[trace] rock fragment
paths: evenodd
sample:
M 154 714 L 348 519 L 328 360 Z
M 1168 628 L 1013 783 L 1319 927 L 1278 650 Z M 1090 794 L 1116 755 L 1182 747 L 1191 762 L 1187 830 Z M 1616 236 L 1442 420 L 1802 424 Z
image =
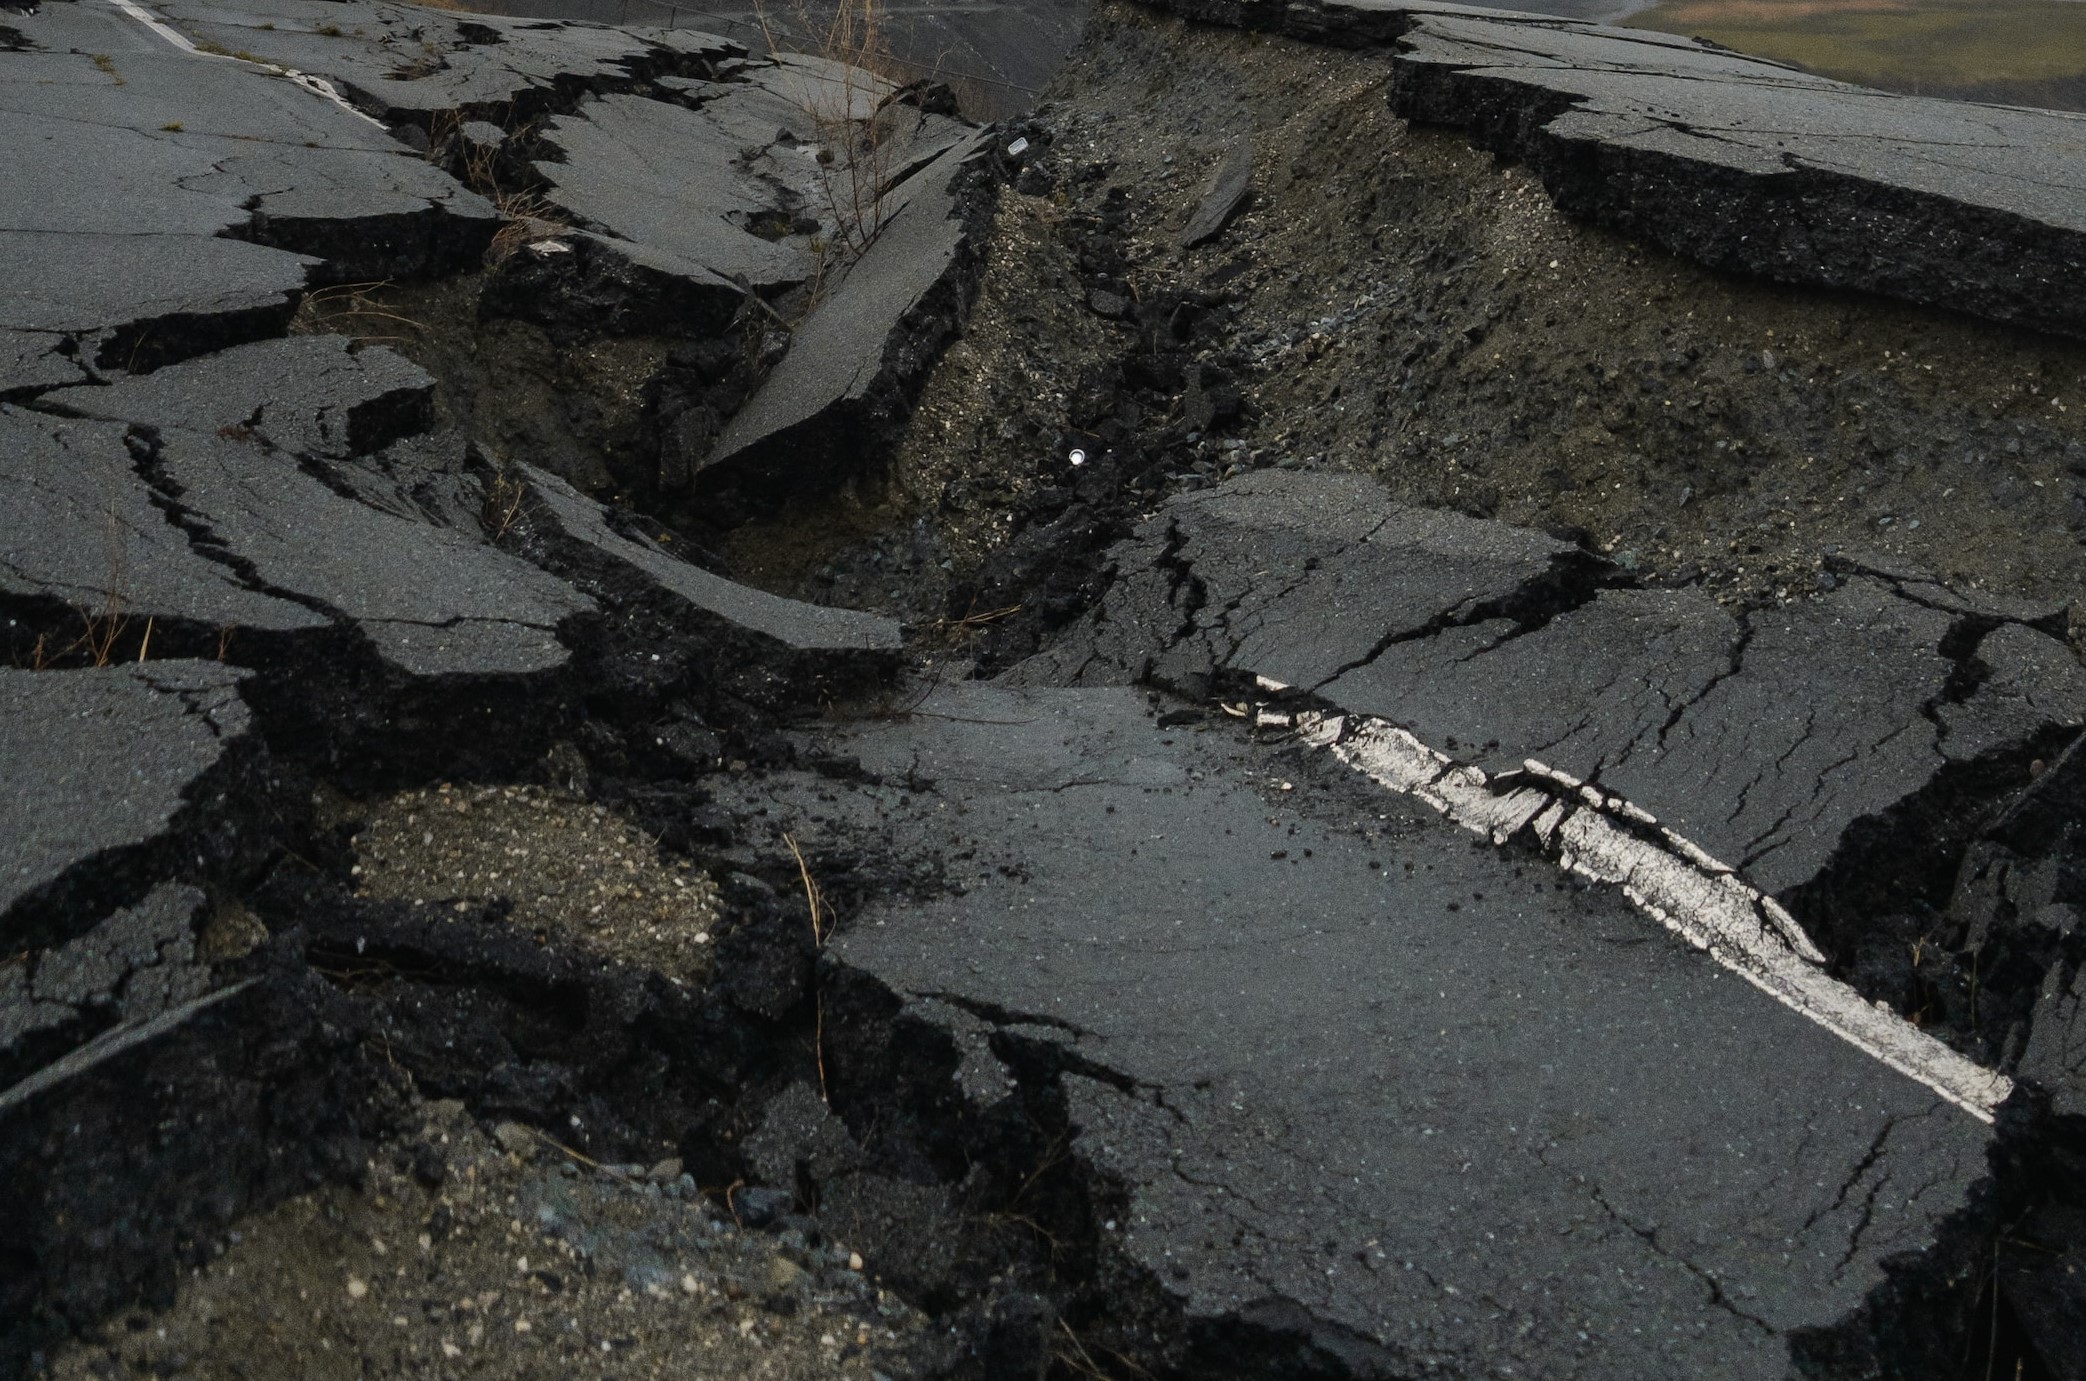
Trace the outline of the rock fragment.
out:
M 1199 201 L 1187 223 L 1177 235 L 1176 242 L 1183 249 L 1195 248 L 1217 238 L 1250 197 L 1253 162 L 1253 145 L 1249 139 L 1241 139 L 1228 146 L 1201 191 Z

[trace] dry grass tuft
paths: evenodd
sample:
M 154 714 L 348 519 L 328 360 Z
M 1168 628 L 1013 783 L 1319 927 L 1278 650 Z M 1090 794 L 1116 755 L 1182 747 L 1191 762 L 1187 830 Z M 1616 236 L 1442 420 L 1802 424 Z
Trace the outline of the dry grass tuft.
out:
M 891 53 L 884 31 L 882 0 L 840 0 L 831 19 L 822 24 L 812 18 L 802 0 L 793 0 L 794 23 L 778 29 L 765 5 L 757 0 L 754 13 L 770 53 L 815 57 L 836 66 L 840 79 L 826 82 L 805 74 L 801 107 L 812 123 L 820 151 L 815 163 L 822 199 L 841 243 L 851 257 L 860 257 L 888 221 L 895 151 L 882 110 L 886 78 L 880 74 L 903 67 Z M 865 119 L 856 113 L 866 106 L 871 113 Z
M 484 262 L 489 266 L 503 262 L 528 244 L 561 236 L 568 229 L 558 208 L 547 201 L 539 189 L 503 186 L 500 165 L 500 146 L 476 143 L 463 137 L 461 117 L 454 111 L 441 111 L 430 118 L 428 159 L 448 168 L 460 181 L 492 202 L 505 220 L 488 247 Z M 534 126 L 532 122 L 507 130 L 507 141 L 526 139 Z
M 307 292 L 301 301 L 289 327 L 291 334 L 342 333 L 361 343 L 395 343 L 424 336 L 429 328 L 423 323 L 385 306 L 378 295 L 391 286 L 389 280 L 369 282 L 337 284 Z

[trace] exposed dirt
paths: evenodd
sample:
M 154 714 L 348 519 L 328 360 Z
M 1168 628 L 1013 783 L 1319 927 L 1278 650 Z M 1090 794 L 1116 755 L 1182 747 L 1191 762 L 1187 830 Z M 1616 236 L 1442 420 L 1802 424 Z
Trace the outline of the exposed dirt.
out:
M 358 895 L 466 910 L 497 897 L 508 901 L 510 921 L 538 935 L 555 928 L 607 958 L 657 971 L 678 982 L 698 981 L 707 970 L 720 900 L 714 883 L 687 860 L 663 861 L 655 841 L 604 808 L 530 786 L 464 789 L 445 784 L 430 790 L 408 791 L 377 804 L 354 841 Z
M 369 1163 L 360 1185 L 331 1187 L 287 1201 L 234 1231 L 222 1255 L 190 1271 L 171 1310 L 134 1314 L 60 1352 L 48 1374 L 64 1379 L 133 1375 L 348 1378 L 424 1376 L 722 1378 L 827 1377 L 866 1381 L 900 1341 L 928 1322 L 864 1276 L 860 1255 L 794 1225 L 777 1234 L 745 1231 L 668 1158 L 653 1165 L 598 1166 L 518 1123 L 501 1123 L 489 1136 L 455 1101 L 424 1104 L 416 1135 Z
M 436 408 L 439 423 L 464 429 L 500 460 L 544 465 L 594 492 L 613 493 L 629 477 L 644 442 L 645 389 L 664 365 L 673 342 L 654 335 L 614 336 L 564 342 L 540 324 L 480 313 L 487 274 L 470 274 L 429 283 L 374 284 L 324 291 L 307 299 L 297 329 L 330 332 L 388 346 L 426 368 L 437 379 Z

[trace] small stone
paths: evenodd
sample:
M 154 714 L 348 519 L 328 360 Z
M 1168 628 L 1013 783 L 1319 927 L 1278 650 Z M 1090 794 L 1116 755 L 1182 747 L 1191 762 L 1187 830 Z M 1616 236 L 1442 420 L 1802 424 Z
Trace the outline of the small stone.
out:
M 677 1157 L 670 1157 L 657 1162 L 646 1173 L 646 1178 L 656 1183 L 664 1184 L 678 1179 L 682 1173 L 682 1161 Z
M 1109 319 L 1119 319 L 1127 315 L 1130 310 L 1129 300 L 1118 294 L 1103 290 L 1097 290 L 1089 295 L 1088 305 L 1096 314 Z
M 521 1124 L 510 1121 L 501 1123 L 494 1128 L 493 1135 L 495 1142 L 504 1150 L 517 1155 L 524 1155 L 535 1147 L 535 1138 L 529 1129 Z
M 700 1286 L 695 1276 L 691 1273 L 686 1273 L 681 1277 L 680 1288 L 686 1294 L 693 1296 L 699 1292 Z
M 346 1291 L 351 1300 L 362 1300 L 368 1293 L 368 1283 L 356 1277 L 349 1277 L 346 1283 Z
M 796 1284 L 802 1274 L 801 1269 L 787 1257 L 777 1256 L 770 1261 L 766 1275 L 768 1287 L 774 1291 L 782 1291 L 790 1289 Z
M 731 1206 L 738 1219 L 744 1226 L 757 1229 L 769 1226 L 789 1210 L 795 1199 L 789 1191 L 770 1188 L 751 1188 L 737 1191 L 732 1197 Z
M 848 1269 L 859 1272 L 864 1268 L 864 1260 L 858 1252 L 851 1252 L 848 1257 Z

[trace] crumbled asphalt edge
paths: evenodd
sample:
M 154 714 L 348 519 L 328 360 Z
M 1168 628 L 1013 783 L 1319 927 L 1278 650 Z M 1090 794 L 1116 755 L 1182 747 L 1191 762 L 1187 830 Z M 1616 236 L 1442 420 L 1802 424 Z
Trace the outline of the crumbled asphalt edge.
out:
M 1400 61 L 1399 43 L 1421 20 L 1409 12 L 1334 8 L 1316 0 L 1277 5 L 1238 0 L 1138 0 L 1192 21 L 1277 34 L 1332 47 L 1388 49 L 1392 57 L 1391 107 L 1401 119 L 1463 129 L 1481 146 L 1533 168 L 1560 209 L 1721 269 L 1807 286 L 1868 291 L 2078 338 L 2086 332 L 2086 300 L 2076 288 L 2085 247 L 2075 235 L 1921 193 L 1815 170 L 1790 170 L 1774 178 L 1743 178 L 1672 155 L 1576 142 L 1544 128 L 1577 104 L 1575 97 L 1434 63 Z

